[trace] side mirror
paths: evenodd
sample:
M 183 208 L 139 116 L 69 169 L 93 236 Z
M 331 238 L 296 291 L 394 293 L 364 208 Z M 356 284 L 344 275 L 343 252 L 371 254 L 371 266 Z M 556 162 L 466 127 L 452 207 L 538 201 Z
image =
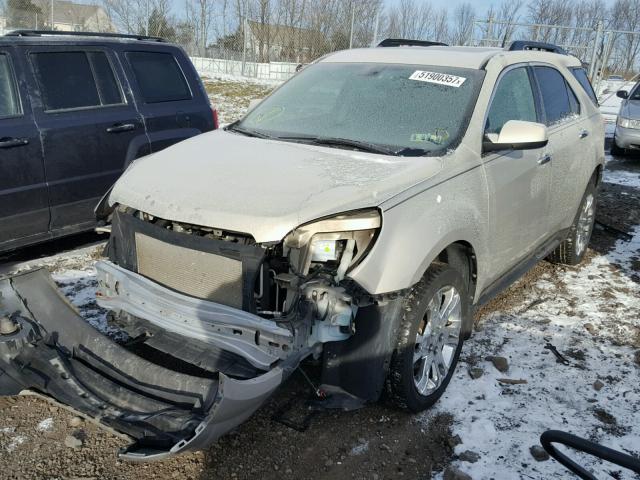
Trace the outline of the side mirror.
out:
M 261 98 L 257 99 L 254 99 L 250 100 L 248 110 L 249 111 L 253 110 L 257 105 L 261 103 L 263 99 Z
M 620 90 L 616 92 L 617 97 L 618 97 L 622 99 L 627 99 L 629 95 L 630 94 L 626 91 L 624 90 Z
M 524 150 L 541 148 L 547 145 L 548 139 L 547 127 L 545 125 L 533 122 L 514 120 L 509 120 L 503 126 L 500 133 L 495 140 L 487 138 L 483 142 L 483 152 L 487 152 L 507 150 Z

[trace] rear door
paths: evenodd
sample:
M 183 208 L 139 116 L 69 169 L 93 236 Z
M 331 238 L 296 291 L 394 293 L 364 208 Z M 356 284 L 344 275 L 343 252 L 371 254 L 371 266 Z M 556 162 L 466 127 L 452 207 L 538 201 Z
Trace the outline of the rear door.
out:
M 68 226 L 86 224 L 89 228 L 94 222 L 93 209 L 103 195 L 120 175 L 128 162 L 149 151 L 143 122 L 130 97 L 122 87 L 116 67 L 115 57 L 108 48 L 67 46 L 24 47 L 32 72 L 32 91 L 37 92 L 33 99 L 35 119 L 41 131 L 51 210 L 51 227 L 54 231 Z
M 153 152 L 158 151 L 180 141 L 213 129 L 213 113 L 201 82 L 192 64 L 181 50 L 171 47 L 152 47 L 140 45 L 123 53 L 125 65 L 135 90 L 138 108 L 144 117 Z
M 483 159 L 490 195 L 490 230 L 493 236 L 492 245 L 495 253 L 492 257 L 492 271 L 494 279 L 503 274 L 520 260 L 531 254 L 549 235 L 548 211 L 551 168 L 548 161 L 549 155 L 548 147 L 537 149 L 503 151 L 484 155 Z M 485 126 L 485 135 L 498 135 L 506 122 L 510 120 L 541 122 L 541 113 L 535 90 L 531 71 L 525 64 L 507 68 L 501 75 L 495 88 L 487 114 Z
M 17 83 L 17 70 L 22 66 L 14 49 L 0 46 L 0 249 L 6 248 L 11 241 L 47 232 L 49 224 L 49 211 L 40 138 L 38 130 L 30 111 L 29 99 L 24 90 L 24 82 Z
M 551 165 L 551 182 L 549 219 L 551 231 L 557 232 L 569 227 L 573 221 L 586 184 L 583 179 L 591 173 L 586 171 L 584 165 L 592 166 L 593 153 L 590 149 L 589 135 L 592 133 L 588 121 L 582 113 L 582 109 L 578 99 L 561 72 L 554 67 L 545 65 L 537 65 L 533 67 L 539 88 L 549 134 L 549 144 L 553 151 Z

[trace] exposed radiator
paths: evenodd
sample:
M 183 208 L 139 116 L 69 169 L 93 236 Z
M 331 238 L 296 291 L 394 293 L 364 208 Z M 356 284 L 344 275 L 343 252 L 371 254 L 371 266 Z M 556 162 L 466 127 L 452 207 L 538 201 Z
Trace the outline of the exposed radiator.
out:
M 135 237 L 138 272 L 143 275 L 165 286 L 188 295 L 241 309 L 243 304 L 242 262 L 222 256 L 170 244 L 140 233 L 136 232 Z

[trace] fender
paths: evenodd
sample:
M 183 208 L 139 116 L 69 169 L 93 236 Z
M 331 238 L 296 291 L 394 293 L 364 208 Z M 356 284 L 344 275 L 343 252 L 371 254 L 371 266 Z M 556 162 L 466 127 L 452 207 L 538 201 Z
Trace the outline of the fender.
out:
M 472 246 L 477 258 L 478 291 L 482 289 L 479 281 L 486 277 L 487 267 L 485 260 L 487 256 L 488 232 L 482 227 L 488 223 L 488 204 L 484 177 L 482 168 L 472 168 L 466 172 L 419 193 L 406 201 L 386 209 L 381 205 L 383 219 L 381 234 L 366 258 L 348 275 L 372 295 L 394 292 L 410 288 L 423 276 L 429 266 L 446 247 L 457 241 L 464 241 Z

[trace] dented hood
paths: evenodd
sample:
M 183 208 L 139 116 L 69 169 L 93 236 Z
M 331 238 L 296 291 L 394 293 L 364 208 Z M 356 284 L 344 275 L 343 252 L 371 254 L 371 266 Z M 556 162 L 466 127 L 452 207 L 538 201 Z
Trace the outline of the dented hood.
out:
M 115 185 L 109 198 L 109 205 L 122 204 L 165 219 L 250 234 L 257 242 L 278 241 L 298 225 L 326 216 L 351 210 L 375 206 L 440 171 L 442 159 L 435 157 L 395 157 L 317 146 L 253 138 L 220 130 L 189 139 L 160 152 L 138 160 L 129 168 Z

